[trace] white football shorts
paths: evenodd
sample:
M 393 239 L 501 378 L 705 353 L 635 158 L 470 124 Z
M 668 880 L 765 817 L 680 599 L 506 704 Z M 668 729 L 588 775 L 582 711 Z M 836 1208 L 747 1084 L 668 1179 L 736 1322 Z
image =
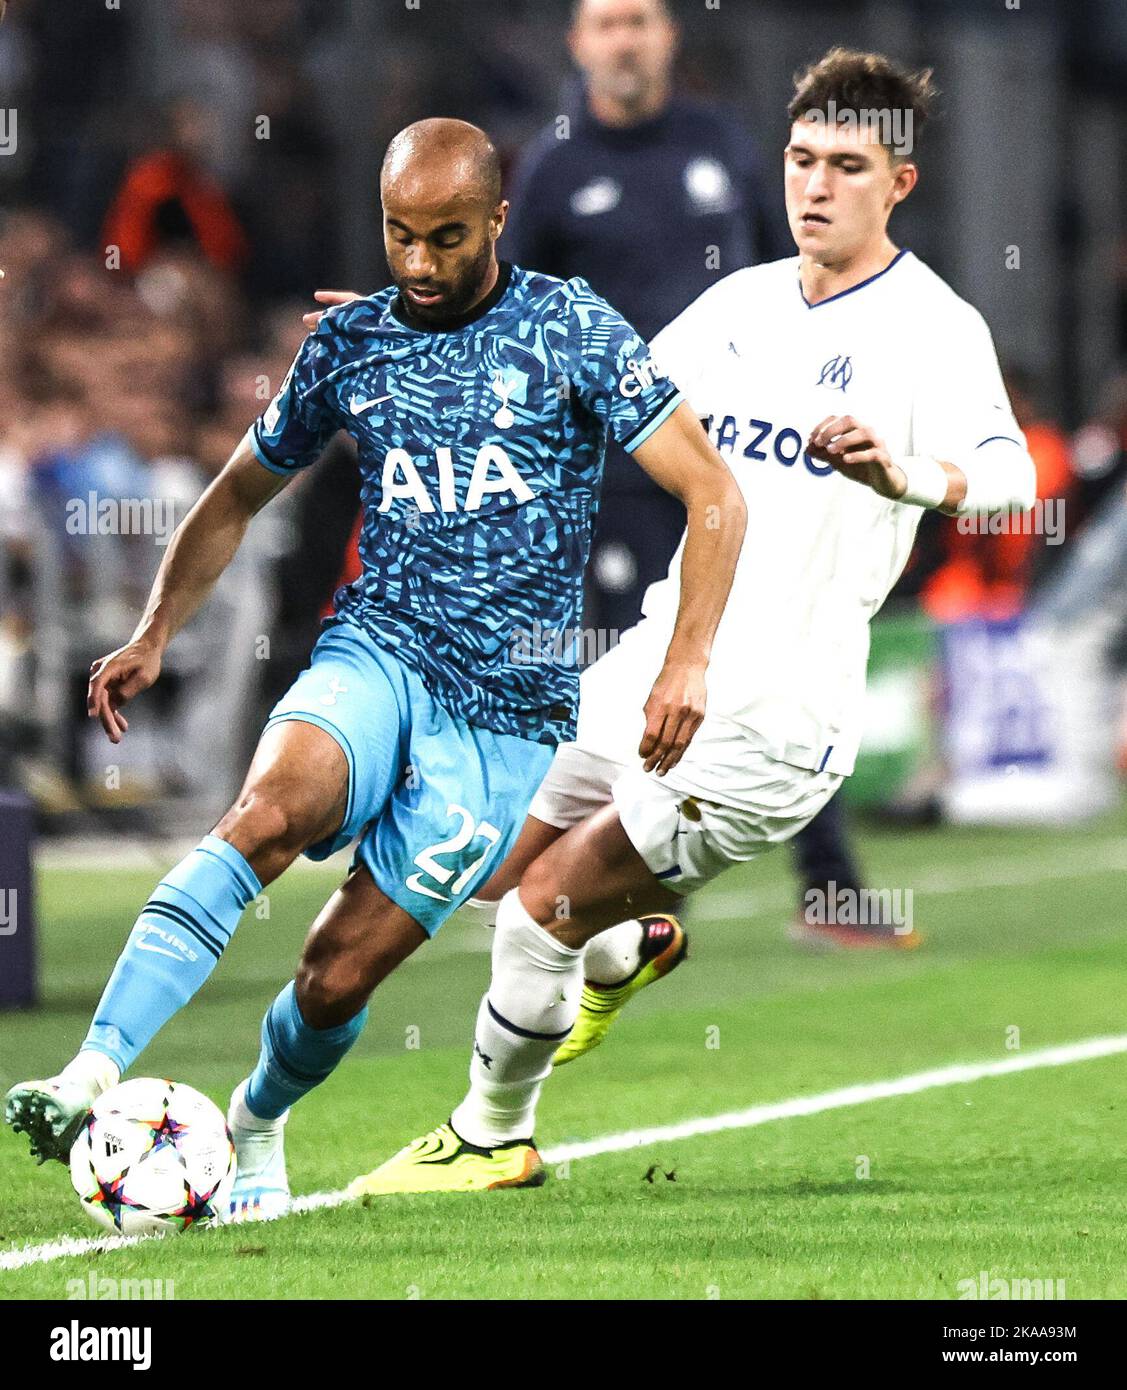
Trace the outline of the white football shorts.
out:
M 613 801 L 628 837 L 656 878 L 677 894 L 690 894 L 736 863 L 746 862 L 794 835 L 813 818 L 842 784 L 841 774 L 803 768 L 774 759 L 757 746 L 756 734 L 728 720 L 707 715 L 679 764 L 663 778 L 643 771 L 637 751 L 644 727 L 644 693 L 609 682 L 605 677 L 620 666 L 612 652 L 584 673 L 577 741 L 559 746 L 547 774 L 529 808 L 529 814 L 557 828 L 569 828 Z

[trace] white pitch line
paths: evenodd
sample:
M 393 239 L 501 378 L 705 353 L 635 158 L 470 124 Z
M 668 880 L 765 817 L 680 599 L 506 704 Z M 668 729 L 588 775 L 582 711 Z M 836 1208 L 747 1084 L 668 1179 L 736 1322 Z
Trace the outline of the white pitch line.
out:
M 880 1082 L 857 1084 L 822 1093 L 754 1106 L 744 1110 L 561 1145 L 542 1154 L 545 1163 L 558 1163 L 726 1131 L 756 1127 L 780 1119 L 804 1116 L 983 1079 L 1048 1067 L 1053 1067 L 1127 1053 L 1127 1035 L 1116 1035 L 1050 1047 L 996 1061 L 951 1065 Z
M 805 1116 L 945 1087 L 1042 1068 L 1062 1066 L 1127 1053 L 1127 1035 L 1113 1035 L 1050 1047 L 1000 1060 L 946 1066 L 878 1082 L 856 1084 L 821 1093 L 753 1106 L 748 1109 L 661 1126 L 649 1127 L 556 1146 L 540 1153 L 545 1164 L 550 1165 L 728 1131 L 757 1127 L 777 1120 Z M 155 1237 L 110 1236 L 99 1238 L 64 1237 L 45 1244 L 13 1249 L 0 1253 L 0 1271 L 18 1269 L 63 1258 L 133 1246 Z M 295 1199 L 292 1215 L 335 1207 L 347 1200 L 344 1191 L 308 1194 Z
M 107 1235 L 101 1238 L 62 1237 L 52 1242 L 8 1250 L 0 1254 L 0 1271 L 19 1269 L 34 1264 L 51 1262 L 60 1258 L 111 1251 L 137 1244 L 152 1237 Z

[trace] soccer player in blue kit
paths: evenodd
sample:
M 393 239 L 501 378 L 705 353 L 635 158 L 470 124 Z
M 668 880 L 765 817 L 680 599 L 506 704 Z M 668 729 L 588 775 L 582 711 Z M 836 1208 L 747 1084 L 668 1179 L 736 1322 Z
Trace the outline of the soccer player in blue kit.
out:
M 574 737 L 579 675 L 567 638 L 579 630 L 582 583 L 608 431 L 688 510 L 681 607 L 662 671 L 648 696 L 640 756 L 658 773 L 675 766 L 704 715 L 707 659 L 734 573 L 747 514 L 737 485 L 673 382 L 661 374 L 635 331 L 581 280 L 562 281 L 498 262 L 494 247 L 506 219 L 497 154 L 483 131 L 458 120 L 416 122 L 391 141 L 380 173 L 385 242 L 394 287 L 328 312 L 304 343 L 279 393 L 174 535 L 133 640 L 92 666 L 88 708 L 116 744 L 129 726 L 120 708 L 156 681 L 164 650 L 231 560 L 253 516 L 343 428 L 358 441 L 364 511 L 360 579 L 339 591 L 309 665 L 271 713 L 237 801 L 199 845 L 161 880 L 139 915 L 77 1055 L 56 1077 L 17 1084 L 7 1093 L 6 1121 L 29 1136 L 34 1157 L 63 1159 L 88 1109 L 208 978 L 247 905 L 301 853 L 318 860 L 358 839 L 349 874 L 310 930 L 295 979 L 282 990 L 263 1019 L 260 1060 L 232 1097 L 228 1116 L 239 1158 L 230 1219 L 272 1218 L 290 1208 L 282 1130 L 292 1104 L 331 1073 L 364 1027 L 369 991 L 442 925 L 507 856 L 558 743 Z M 492 1153 L 498 1183 L 522 1183 L 526 1147 Z

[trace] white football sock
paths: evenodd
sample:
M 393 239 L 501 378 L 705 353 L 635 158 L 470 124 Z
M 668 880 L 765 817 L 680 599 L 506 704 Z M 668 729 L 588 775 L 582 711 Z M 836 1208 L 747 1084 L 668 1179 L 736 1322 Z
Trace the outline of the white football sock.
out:
M 88 1091 L 92 1100 L 119 1083 L 121 1074 L 116 1063 L 103 1053 L 94 1049 L 84 1048 L 60 1072 L 57 1079 L 62 1082 L 79 1085 Z
M 232 1094 L 227 1115 L 228 1124 L 232 1131 L 271 1133 L 281 1128 L 288 1118 L 290 1111 L 286 1110 L 277 1118 L 265 1119 L 254 1114 L 247 1105 L 245 1099 L 247 1081 L 245 1080 L 237 1086 Z
M 645 930 L 637 919 L 631 919 L 600 933 L 588 942 L 584 955 L 584 979 L 600 985 L 611 986 L 625 983 L 638 969 L 641 963 L 641 949 Z
M 536 1105 L 543 1081 L 550 1074 L 552 1054 L 570 1031 L 579 1012 L 583 982 L 583 951 L 566 948 L 535 922 L 522 905 L 516 890 L 510 891 L 499 903 L 493 951 L 491 985 L 479 1008 L 470 1067 L 470 1090 L 450 1120 L 456 1132 L 471 1143 L 488 1148 L 503 1141 L 532 1138 Z

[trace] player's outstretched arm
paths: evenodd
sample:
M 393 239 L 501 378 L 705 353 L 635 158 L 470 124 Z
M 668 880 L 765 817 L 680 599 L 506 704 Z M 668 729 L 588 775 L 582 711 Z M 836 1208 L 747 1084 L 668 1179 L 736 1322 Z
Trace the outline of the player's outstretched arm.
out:
M 681 566 L 680 602 L 675 627 L 662 670 L 646 704 L 646 729 L 639 750 L 646 771 L 668 772 L 679 761 L 704 717 L 706 696 L 705 675 L 715 633 L 728 598 L 746 527 L 746 508 L 736 480 L 711 443 L 688 403 L 682 403 L 654 434 L 634 451 L 634 458 L 659 485 L 682 501 L 687 510 L 687 532 Z
M 245 438 L 220 474 L 213 481 L 175 531 L 158 570 L 145 611 L 129 643 L 92 664 L 87 703 L 88 716 L 99 719 L 110 741 L 117 744 L 128 727 L 120 707 L 153 684 L 159 676 L 163 654 L 172 637 L 197 611 L 236 552 L 251 519 L 289 480 L 263 467 Z

